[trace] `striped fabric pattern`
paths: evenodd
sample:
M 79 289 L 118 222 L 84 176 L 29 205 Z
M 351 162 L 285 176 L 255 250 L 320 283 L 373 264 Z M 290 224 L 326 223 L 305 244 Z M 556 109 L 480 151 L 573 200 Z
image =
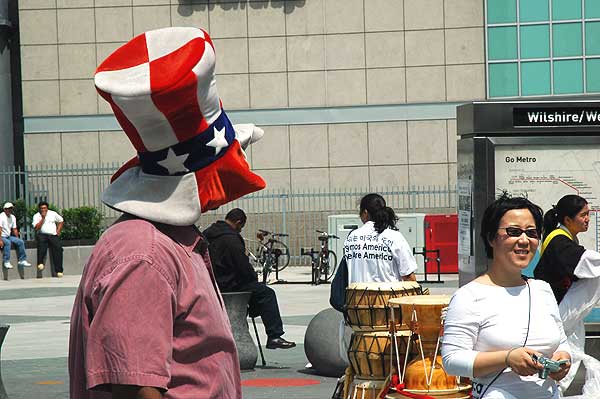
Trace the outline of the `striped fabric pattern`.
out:
M 214 47 L 208 35 L 202 29 L 182 28 L 168 28 L 147 32 L 138 36 L 112 53 L 97 69 L 95 76 L 95 84 L 100 95 L 109 102 L 119 122 L 138 152 L 157 151 L 189 139 L 207 129 L 222 114 L 214 77 L 215 57 Z

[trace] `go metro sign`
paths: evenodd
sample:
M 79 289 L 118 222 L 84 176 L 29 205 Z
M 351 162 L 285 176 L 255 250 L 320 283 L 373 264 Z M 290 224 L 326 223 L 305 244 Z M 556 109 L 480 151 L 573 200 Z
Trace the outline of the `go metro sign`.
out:
M 574 127 L 581 126 L 600 126 L 600 106 L 592 107 L 587 106 L 583 107 L 555 108 L 513 108 L 513 127 L 551 127 L 570 126 Z

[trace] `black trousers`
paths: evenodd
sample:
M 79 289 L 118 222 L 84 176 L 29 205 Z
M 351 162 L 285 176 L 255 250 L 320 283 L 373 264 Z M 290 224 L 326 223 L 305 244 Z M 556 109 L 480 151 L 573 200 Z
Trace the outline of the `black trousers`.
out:
M 280 314 L 275 291 L 263 283 L 254 282 L 243 285 L 239 291 L 250 291 L 252 294 L 249 303 L 249 315 L 252 317 L 260 316 L 265 327 L 266 333 L 269 338 L 278 338 L 284 334 L 283 325 Z
M 56 273 L 63 273 L 63 251 L 62 244 L 60 238 L 56 235 L 52 235 L 41 233 L 37 233 L 37 264 L 45 263 L 44 262 L 47 252 L 49 246 L 50 248 L 50 253 L 52 257 L 52 263 L 54 267 Z

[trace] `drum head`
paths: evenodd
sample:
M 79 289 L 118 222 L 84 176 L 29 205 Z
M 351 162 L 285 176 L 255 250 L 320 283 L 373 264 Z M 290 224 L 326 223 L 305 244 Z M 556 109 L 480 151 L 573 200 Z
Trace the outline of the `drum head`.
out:
M 432 306 L 439 305 L 444 306 L 449 304 L 451 296 L 447 295 L 421 295 L 417 296 L 409 296 L 394 298 L 389 299 L 389 305 L 395 307 L 403 305 L 428 306 Z
M 352 283 L 348 284 L 347 289 L 352 290 L 361 290 L 384 291 L 397 291 L 405 289 L 416 289 L 420 288 L 420 284 L 414 281 L 400 281 L 396 282 L 362 282 Z

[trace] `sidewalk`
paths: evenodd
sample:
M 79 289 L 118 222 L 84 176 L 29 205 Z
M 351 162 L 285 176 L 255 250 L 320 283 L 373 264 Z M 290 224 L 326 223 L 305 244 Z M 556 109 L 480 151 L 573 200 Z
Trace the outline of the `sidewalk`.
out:
M 68 399 L 68 379 L 67 362 L 70 313 L 80 277 L 67 275 L 61 279 L 52 278 L 0 281 L 0 324 L 11 325 L 2 348 L 2 377 L 10 399 Z M 271 286 L 277 293 L 286 333 L 285 338 L 296 342 L 298 347 L 288 350 L 264 350 L 267 367 L 258 367 L 253 371 L 242 372 L 244 399 L 259 399 L 280 398 L 293 399 L 330 398 L 337 379 L 317 376 L 309 369 L 305 368 L 307 362 L 303 344 L 305 331 L 312 317 L 320 311 L 329 307 L 329 285 L 310 286 L 310 267 L 290 267 L 281 273 L 280 278 L 292 282 L 306 284 L 275 284 Z M 458 286 L 458 275 L 444 275 L 445 284 L 427 284 L 432 294 L 451 294 Z M 263 326 L 257 323 L 263 345 L 266 340 Z

